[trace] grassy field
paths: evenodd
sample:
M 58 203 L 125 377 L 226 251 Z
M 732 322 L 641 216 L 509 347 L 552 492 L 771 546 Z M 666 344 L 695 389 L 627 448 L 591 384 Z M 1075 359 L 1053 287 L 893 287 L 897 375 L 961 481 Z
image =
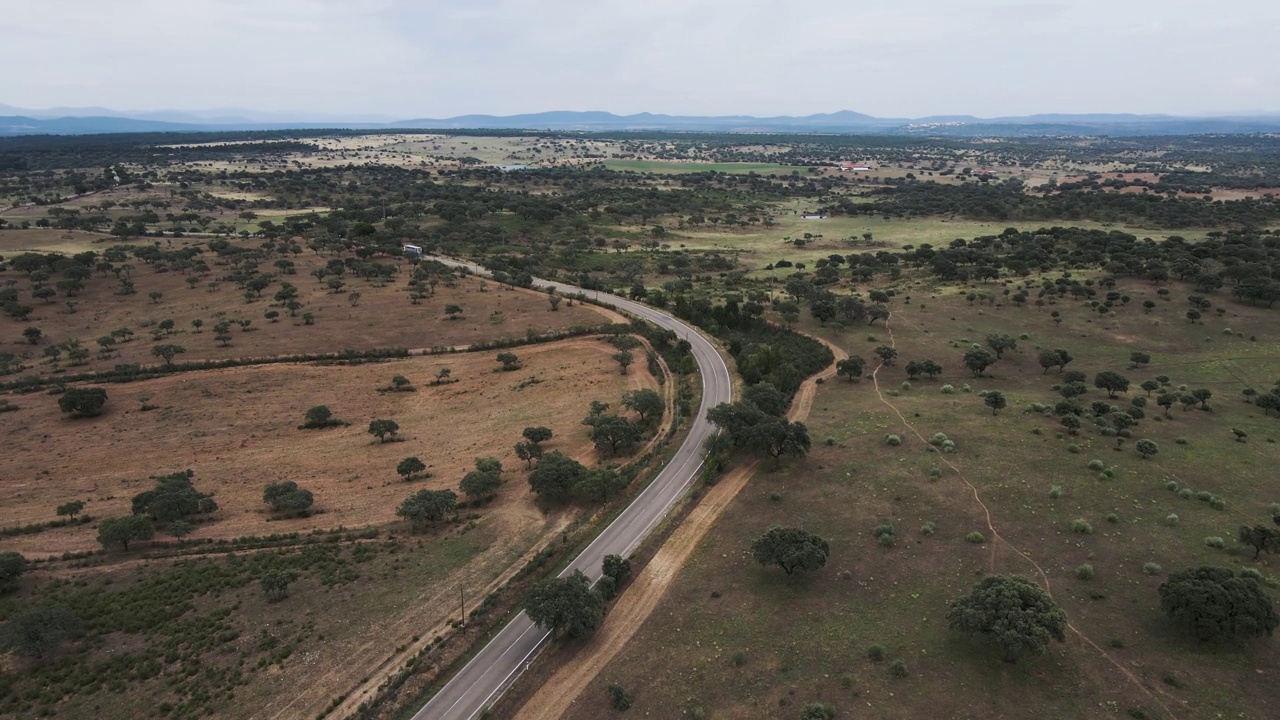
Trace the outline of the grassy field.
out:
M 745 174 L 749 173 L 790 175 L 793 171 L 804 175 L 809 175 L 808 167 L 798 167 L 769 163 L 753 163 L 739 162 L 719 163 L 655 160 L 608 159 L 602 163 L 611 170 L 661 174 L 682 174 L 700 172 L 717 172 L 735 174 Z
M 1052 223 L 986 222 L 936 217 L 906 219 L 892 219 L 876 216 L 831 216 L 820 219 L 805 219 L 804 215 L 816 212 L 816 207 L 794 202 L 775 205 L 773 228 L 759 225 L 742 228 L 711 227 L 670 229 L 669 244 L 690 249 L 736 252 L 748 270 L 757 271 L 781 259 L 809 264 L 831 255 L 883 249 L 897 250 L 906 245 L 945 245 L 958 238 L 969 239 L 985 235 L 998 235 L 1010 226 L 1027 229 L 1058 224 Z M 1203 237 L 1203 231 L 1156 231 L 1118 225 L 1073 221 L 1070 225 L 1087 229 L 1115 230 L 1158 240 L 1177 234 L 1192 240 Z M 778 275 L 790 274 L 793 269 L 779 269 Z M 803 240 L 803 245 L 795 245 L 795 240 Z M 871 233 L 870 243 L 864 236 Z
M 1182 288 L 1147 315 L 1140 306 L 1155 290 L 1136 284 L 1119 288 L 1134 299 L 1110 318 L 1068 301 L 1042 308 L 971 306 L 959 295 L 917 285 L 895 300 L 890 328 L 851 329 L 831 339 L 867 359 L 878 344 L 895 344 L 899 360 L 863 382 L 830 381 L 820 391 L 808 424 L 815 446 L 808 458 L 757 476 L 713 529 L 634 642 L 606 668 L 566 717 L 586 719 L 608 712 L 607 683 L 618 683 L 632 693 L 633 711 L 656 717 L 756 718 L 797 716 L 808 702 L 832 702 L 842 717 L 921 718 L 1231 717 L 1274 718 L 1280 709 L 1270 678 L 1280 671 L 1276 642 L 1264 639 L 1237 644 L 1200 643 L 1172 627 L 1160 612 L 1156 588 L 1170 571 L 1197 564 L 1255 567 L 1274 582 L 1273 561 L 1235 547 L 1235 528 L 1268 520 L 1267 505 L 1280 497 L 1274 474 L 1280 425 L 1241 400 L 1242 387 L 1268 387 L 1280 373 L 1273 314 L 1213 297 L 1226 314 L 1194 325 L 1183 319 Z M 1167 421 L 1154 403 L 1122 448 L 1087 426 L 1078 437 L 1062 434 L 1055 418 L 1023 411 L 1030 402 L 1055 403 L 1055 373 L 1044 375 L 1036 360 L 1039 347 L 1065 347 L 1077 357 L 1068 370 L 1116 370 L 1134 380 L 1134 391 L 1111 402 L 1127 404 L 1143 380 L 1166 373 L 1174 385 L 1211 388 L 1213 413 L 1175 408 Z M 1041 657 L 1006 665 L 992 644 L 948 630 L 944 614 L 983 574 L 1020 573 L 1048 588 L 1073 624 L 1066 640 Z M 773 524 L 801 526 L 830 540 L 828 566 L 809 577 L 789 580 L 776 568 L 760 568 L 748 553 L 753 538 Z M 990 331 L 1028 335 L 981 379 L 962 369 L 961 354 Z M 903 384 L 906 361 L 934 358 L 946 369 L 941 379 Z M 1168 482 L 1223 498 L 1223 510 L 1165 489 Z M 997 389 L 1008 398 L 1008 408 L 994 418 L 977 393 Z M 957 444 L 955 454 L 940 454 L 923 440 L 942 431 Z M 870 531 L 883 522 L 895 526 L 896 545 L 880 547 Z M 1133 449 L 1138 437 L 1157 441 L 1160 453 L 1146 461 Z M 1151 352 L 1150 367 L 1127 370 L 1131 350 Z M 1111 480 L 1086 467 L 1095 458 L 1114 471 Z M 1095 569 L 1092 579 L 1079 579 L 1076 567 L 1088 563 Z M 1234 442 L 1232 427 L 1248 431 L 1248 443 Z M 895 677 L 888 665 L 904 661 L 906 677 Z M 1092 526 L 1089 534 L 1072 531 L 1077 518 Z M 1208 537 L 1225 538 L 1225 550 L 1205 545 Z M 884 647 L 884 661 L 869 658 L 873 644 Z M 885 444 L 889 432 L 903 438 L 900 447 Z M 1061 327 L 1050 321 L 1050 310 L 1062 312 Z M 983 533 L 985 543 L 968 542 L 971 532 Z M 1091 389 L 1084 404 L 1107 395 Z

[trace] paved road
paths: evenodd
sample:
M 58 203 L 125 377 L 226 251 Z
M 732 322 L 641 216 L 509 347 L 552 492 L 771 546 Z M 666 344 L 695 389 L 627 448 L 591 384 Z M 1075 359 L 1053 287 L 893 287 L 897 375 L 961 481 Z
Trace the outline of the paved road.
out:
M 697 332 L 683 322 L 650 307 L 606 293 L 597 293 L 562 283 L 536 280 L 534 286 L 541 289 L 553 287 L 560 293 L 574 295 L 580 292 L 661 327 L 675 331 L 679 337 L 689 342 L 703 382 L 702 400 L 686 439 L 660 474 L 564 571 L 561 576 L 580 570 L 594 581 L 601 577 L 601 561 L 607 554 L 629 555 L 685 492 L 702 467 L 702 444 L 716 430 L 706 419 L 706 411 L 720 403 L 732 401 L 732 386 L 728 368 L 715 348 Z M 522 611 L 506 626 L 414 716 L 414 720 L 471 720 L 496 701 L 520 674 L 548 639 L 548 633 L 536 627 Z M 484 269 L 476 265 L 438 258 L 431 258 L 456 267 L 465 267 L 479 274 L 487 274 Z

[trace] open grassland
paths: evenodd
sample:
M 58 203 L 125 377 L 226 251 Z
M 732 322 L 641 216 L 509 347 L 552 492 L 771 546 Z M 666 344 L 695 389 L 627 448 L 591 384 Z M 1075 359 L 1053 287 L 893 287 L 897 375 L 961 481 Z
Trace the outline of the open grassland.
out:
M 1256 568 L 1274 584 L 1274 560 L 1233 542 L 1238 525 L 1269 522 L 1268 504 L 1280 499 L 1274 473 L 1280 422 L 1241 400 L 1243 387 L 1267 388 L 1280 376 L 1274 314 L 1230 302 L 1221 292 L 1209 298 L 1226 313 L 1209 312 L 1201 325 L 1186 321 L 1183 285 L 1165 302 L 1148 285 L 1137 283 L 1116 288 L 1132 298 L 1109 317 L 1067 300 L 1041 308 L 968 304 L 964 295 L 904 284 L 891 305 L 890 327 L 850 328 L 831 339 L 874 363 L 877 345 L 895 345 L 899 360 L 860 382 L 830 381 L 819 392 L 808 424 L 815 446 L 808 458 L 756 476 L 709 533 L 653 616 L 580 698 L 566 717 L 593 718 L 607 712 L 610 682 L 627 688 L 640 714 L 716 718 L 797 717 L 808 702 L 831 702 L 842 716 L 890 718 L 1272 717 L 1280 713 L 1271 679 L 1280 669 L 1276 640 L 1267 638 L 1237 643 L 1201 643 L 1171 625 L 1160 611 L 1156 589 L 1170 571 L 1201 564 Z M 1175 406 L 1168 420 L 1152 401 L 1130 439 L 1119 446 L 1086 423 L 1079 436 L 1068 435 L 1053 416 L 1024 411 L 1030 402 L 1056 403 L 1055 371 L 1045 374 L 1036 359 L 1040 348 L 1068 348 L 1077 359 L 1066 368 L 1089 373 L 1085 406 L 1107 394 L 1091 386 L 1095 372 L 1112 369 L 1132 379 L 1131 391 L 1110 402 L 1127 407 L 1141 381 L 1168 374 L 1171 386 L 1212 389 L 1212 412 Z M 1007 665 L 994 645 L 947 629 L 946 608 L 987 573 L 1021 573 L 1049 590 L 1072 624 L 1064 644 L 1053 643 L 1047 654 Z M 748 553 L 753 539 L 772 525 L 796 525 L 830 540 L 831 556 L 825 568 L 806 578 L 788 579 L 776 568 L 761 568 Z M 961 355 L 992 331 L 1026 336 L 980 379 L 963 369 Z M 903 386 L 905 362 L 929 358 L 943 364 L 943 376 Z M 978 392 L 1002 391 L 1009 406 L 995 417 Z M 940 453 L 926 441 L 941 431 L 956 443 L 955 453 Z M 881 523 L 893 524 L 896 543 L 886 548 L 871 533 Z M 1139 437 L 1156 441 L 1159 453 L 1145 460 L 1133 448 Z M 1134 349 L 1151 353 L 1149 367 L 1128 369 Z M 1194 491 L 1189 499 L 1165 488 L 1170 481 Z M 1196 499 L 1199 491 L 1222 499 L 1221 507 Z M 889 664 L 902 660 L 906 676 L 896 678 Z M 1247 443 L 1236 442 L 1230 428 L 1247 431 Z M 1094 568 L 1089 580 L 1076 574 L 1083 563 Z M 873 645 L 883 646 L 883 661 L 869 657 Z M 1096 458 L 1114 477 L 1087 467 Z M 1140 305 L 1145 298 L 1158 301 L 1149 314 Z M 1072 530 L 1078 518 L 1091 532 Z M 1224 549 L 1205 543 L 1223 537 Z
M 622 376 L 610 356 L 617 350 L 603 341 L 585 339 L 518 348 L 522 369 L 503 373 L 490 352 L 418 358 L 355 366 L 274 365 L 190 373 L 108 387 L 108 408 L 98 419 L 65 420 L 54 399 L 40 393 L 13 398 L 22 410 L 4 415 L 6 452 L 0 462 L 0 504 L 6 508 L 6 527 L 50 520 L 55 506 L 78 498 L 87 502 L 86 512 L 98 518 L 128 514 L 130 498 L 154 485 L 148 477 L 191 468 L 197 488 L 214 494 L 221 509 L 193 533 L 194 538 L 221 538 L 384 524 L 395 521 L 395 509 L 403 498 L 421 488 L 454 488 L 478 456 L 495 455 L 515 479 L 525 470 L 512 449 L 524 427 L 544 424 L 556 433 L 550 447 L 587 460 L 594 452 L 580 421 L 592 399 L 616 404 L 624 391 L 657 385 L 642 366 Z M 4 539 L 0 546 L 33 557 L 94 549 L 96 532 L 87 525 Z M 314 492 L 319 515 L 274 521 L 261 499 L 265 484 L 291 480 Z M 490 511 L 537 516 L 525 483 L 514 480 Z M 297 430 L 308 407 L 324 404 L 350 426 L 321 430 Z M 380 417 L 397 421 L 403 442 L 379 443 L 366 433 L 369 422 Z M 432 476 L 407 484 L 396 474 L 396 463 L 408 456 L 421 456 Z M 399 374 L 414 382 L 418 392 L 377 392 Z M 451 383 L 435 386 L 428 384 L 444 366 L 452 369 Z
M 735 174 L 745 174 L 750 173 L 791 175 L 794 171 L 804 175 L 810 175 L 809 168 L 768 163 L 726 162 L 717 163 L 659 160 L 611 159 L 603 162 L 604 166 L 612 170 L 662 174 L 682 174 L 702 172 L 717 172 Z
M 668 228 L 670 235 L 663 241 L 675 247 L 736 253 L 746 269 L 757 273 L 768 272 L 763 269 L 781 259 L 805 263 L 812 269 L 813 263 L 832 254 L 883 250 L 897 251 L 906 245 L 923 245 L 944 246 L 959 238 L 967 239 L 987 235 L 998 235 L 1010 226 L 1022 229 L 1053 225 L 1058 223 L 987 222 L 939 217 L 900 219 L 872 216 L 828 216 L 820 219 L 803 217 L 817 211 L 815 206 L 792 202 L 775 205 L 772 214 L 774 226 L 754 225 L 745 228 L 703 225 L 697 228 Z M 1074 221 L 1068 225 L 1085 229 L 1115 230 L 1159 241 L 1170 235 L 1180 235 L 1190 240 L 1204 237 L 1203 231 L 1158 231 L 1110 224 Z M 792 269 L 779 269 L 777 275 L 791 274 Z
M 122 296 L 115 276 L 95 274 L 73 298 L 30 299 L 27 280 L 12 269 L 6 274 L 34 310 L 26 324 L 8 317 L 0 319 L 0 351 L 29 356 L 25 364 L 41 373 L 109 370 L 121 363 L 155 364 L 161 361 L 151 354 L 155 345 L 178 345 L 185 350 L 175 362 L 335 352 L 345 349 L 454 347 L 503 338 L 523 338 L 528 334 L 599 325 L 610 320 L 590 305 L 562 303 L 554 313 L 544 295 L 470 277 L 443 282 L 417 305 L 412 304 L 403 282 L 409 272 L 406 264 L 397 281 L 382 286 L 351 276 L 337 293 L 306 273 L 324 266 L 323 259 L 308 253 L 297 257 L 296 275 L 283 275 L 259 296 L 246 300 L 242 290 L 211 275 L 149 272 L 144 265 L 131 272 L 135 293 Z M 95 352 L 75 366 L 65 352 L 57 361 L 42 355 L 48 346 L 72 340 Z M 296 286 L 301 307 L 293 315 L 272 297 L 286 281 Z M 131 331 L 103 353 L 97 339 L 121 328 Z M 231 322 L 229 337 L 219 341 L 214 328 L 223 319 Z M 42 332 L 39 341 L 32 345 L 22 333 L 33 326 Z M 451 304 L 463 308 L 457 317 L 447 318 L 444 309 Z M 172 330 L 159 330 L 164 321 L 173 321 Z M 69 313 L 66 300 L 75 302 L 75 313 Z M 162 295 L 151 301 L 153 291 Z M 247 331 L 239 322 L 249 321 Z

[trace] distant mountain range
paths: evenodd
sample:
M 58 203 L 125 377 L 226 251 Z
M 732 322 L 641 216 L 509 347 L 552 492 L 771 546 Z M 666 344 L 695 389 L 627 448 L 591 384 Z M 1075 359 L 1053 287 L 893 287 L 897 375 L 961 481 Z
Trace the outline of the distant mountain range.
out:
M 1005 137 L 1079 135 L 1121 136 L 1280 132 L 1280 114 L 1193 117 L 1123 114 L 1048 114 L 1014 117 L 935 116 L 920 118 L 881 118 L 850 111 L 799 116 L 679 116 L 645 113 L 621 116 L 606 112 L 556 111 L 508 116 L 468 115 L 440 119 L 426 118 L 395 120 L 381 116 L 311 115 L 302 120 L 283 114 L 231 108 L 202 111 L 117 111 L 104 108 L 54 108 L 40 111 L 0 105 L 0 136 L 43 134 L 77 134 L 345 128 L 367 130 L 426 129 L 513 129 L 567 131 L 628 131 L 659 130 L 697 132 L 788 133 L 876 133 L 930 136 Z

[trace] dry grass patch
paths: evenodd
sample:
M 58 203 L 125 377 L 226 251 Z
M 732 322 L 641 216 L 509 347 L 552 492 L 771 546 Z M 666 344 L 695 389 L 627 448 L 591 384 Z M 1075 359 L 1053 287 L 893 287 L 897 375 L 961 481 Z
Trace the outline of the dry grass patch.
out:
M 127 514 L 132 496 L 152 486 L 148 476 L 192 468 L 197 488 L 213 492 L 221 508 L 211 523 L 199 525 L 193 537 L 230 537 L 309 530 L 318 527 L 379 525 L 395 521 L 395 507 L 411 492 L 423 488 L 454 488 L 477 456 L 495 455 L 504 461 L 507 483 L 489 511 L 536 513 L 513 448 L 525 426 L 546 425 L 556 433 L 549 446 L 585 460 L 595 456 L 581 420 L 591 399 L 616 403 L 625 390 L 657 386 L 643 366 L 633 365 L 628 375 L 620 375 L 609 343 L 584 339 L 515 349 L 524 366 L 516 372 L 494 372 L 499 366 L 490 352 L 421 358 L 355 366 L 277 365 L 203 372 L 108 387 L 109 403 L 102 417 L 75 421 L 62 419 L 54 398 L 39 393 L 21 397 L 22 411 L 6 414 L 6 452 L 0 460 L 0 503 L 7 509 L 6 526 L 52 519 L 55 506 L 76 498 L 89 501 L 86 512 L 98 517 Z M 314 493 L 320 514 L 307 518 L 271 521 L 261 497 L 266 483 L 293 480 Z M 2 547 L 36 556 L 94 548 L 94 530 L 87 526 L 5 539 Z M 324 430 L 297 430 L 308 407 L 324 404 L 351 426 Z M 395 472 L 398 461 L 412 455 L 422 457 L 433 477 L 405 484 Z M 397 421 L 403 441 L 379 444 L 365 430 L 375 417 Z M 378 392 L 395 375 L 405 375 L 419 388 L 416 393 Z M 427 385 L 442 366 L 451 368 L 453 383 L 439 386 Z M 143 403 L 158 407 L 141 413 Z

